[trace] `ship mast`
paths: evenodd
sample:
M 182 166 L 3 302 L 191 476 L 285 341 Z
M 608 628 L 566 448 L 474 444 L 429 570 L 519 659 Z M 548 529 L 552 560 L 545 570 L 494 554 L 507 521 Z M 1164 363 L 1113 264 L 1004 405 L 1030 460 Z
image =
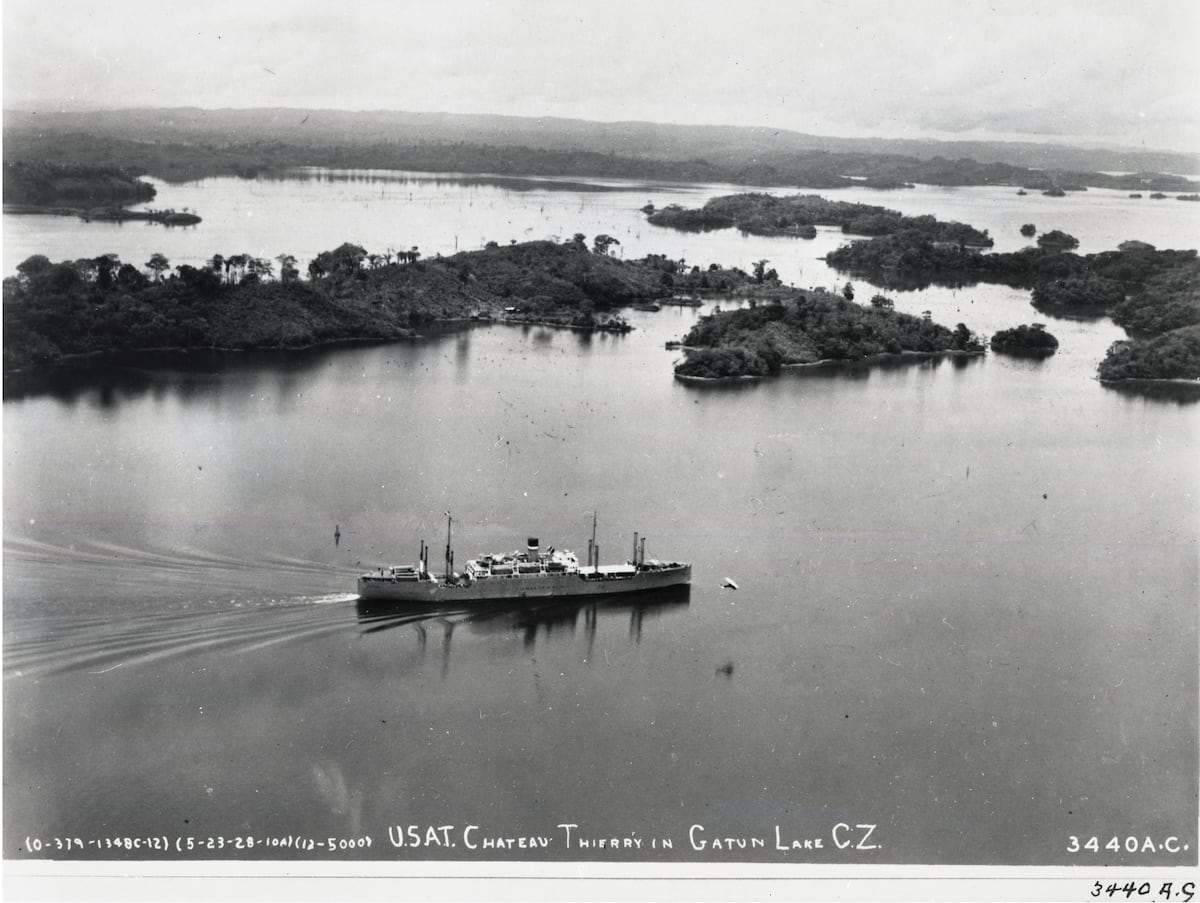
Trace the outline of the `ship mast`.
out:
M 595 547 L 596 535 L 596 524 L 597 516 L 594 510 L 593 517 L 593 527 L 591 540 L 589 548 L 589 565 L 593 567 L 598 567 L 598 552 Z
M 445 570 L 444 581 L 450 583 L 452 572 L 452 563 L 453 557 L 451 547 L 451 531 L 452 517 L 448 511 L 446 512 L 447 520 L 447 538 L 445 554 Z

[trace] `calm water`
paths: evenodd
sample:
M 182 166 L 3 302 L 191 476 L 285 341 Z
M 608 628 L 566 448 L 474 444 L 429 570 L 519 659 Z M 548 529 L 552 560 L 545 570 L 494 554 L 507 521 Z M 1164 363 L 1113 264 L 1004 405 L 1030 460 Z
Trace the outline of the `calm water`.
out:
M 85 848 L 51 855 L 164 858 L 325 858 L 329 853 L 263 845 L 273 838 L 372 840 L 336 857 L 1147 865 L 1196 861 L 1199 405 L 1102 389 L 1091 375 L 1118 329 L 1107 321 L 1051 321 L 1063 351 L 1045 362 L 1001 358 L 794 371 L 773 382 L 696 390 L 673 382 L 663 341 L 683 335 L 699 312 L 630 313 L 637 330 L 623 338 L 490 326 L 390 345 L 153 361 L 104 371 L 4 405 L 4 855 L 22 858 L 26 839 L 80 838 Z M 199 209 L 206 221 L 190 232 L 6 217 L 5 269 L 37 250 L 56 258 L 115 250 L 129 261 L 162 249 L 175 264 L 235 250 L 304 256 L 345 241 L 447 252 L 491 238 L 614 233 L 627 255 L 652 251 L 745 266 L 762 256 L 803 284 L 841 281 L 814 258 L 841 238 L 806 243 L 652 230 L 636 211 L 645 201 L 698 203 L 720 186 L 541 191 L 379 177 L 163 186 L 158 204 Z M 361 608 L 352 592 L 359 568 L 414 559 L 421 537 L 440 547 L 446 509 L 455 513 L 457 555 L 513 549 L 533 534 L 549 545 L 584 548 L 597 509 L 603 558 L 625 557 L 635 529 L 648 536 L 648 554 L 693 560 L 691 592 L 608 604 L 399 613 Z M 1165 246 L 1195 246 L 1194 205 L 1086 195 L 1052 201 L 999 191 L 920 191 L 845 195 L 1007 231 L 1028 220 L 1074 232 L 1089 251 L 1135 236 Z M 1035 318 L 1024 292 L 981 286 L 898 295 L 900 306 L 985 332 Z M 1090 836 L 1152 838 L 1155 853 L 1070 853 Z M 108 849 L 90 839 L 165 837 L 171 851 Z M 548 837 L 545 849 L 468 849 L 486 838 Z M 641 840 L 641 849 L 579 848 L 579 837 Z M 454 847 L 426 846 L 428 826 L 449 826 Z M 822 849 L 777 851 L 781 841 L 822 841 Z M 301 198 L 313 217 L 280 222 Z M 418 826 L 419 848 L 396 826 Z M 1175 835 L 1186 854 L 1161 849 Z

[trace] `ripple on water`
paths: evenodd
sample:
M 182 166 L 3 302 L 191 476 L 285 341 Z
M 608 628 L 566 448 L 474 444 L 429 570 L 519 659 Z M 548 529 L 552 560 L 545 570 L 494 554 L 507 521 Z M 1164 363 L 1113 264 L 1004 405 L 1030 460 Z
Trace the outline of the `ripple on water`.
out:
M 354 628 L 355 621 L 341 609 L 358 597 L 343 593 L 261 600 L 233 600 L 232 606 L 223 610 L 177 611 L 113 619 L 59 617 L 11 622 L 5 627 L 4 666 L 5 676 L 24 677 L 83 671 L 100 674 L 119 668 L 133 668 L 180 657 L 218 653 L 238 655 L 285 644 L 300 642 Z

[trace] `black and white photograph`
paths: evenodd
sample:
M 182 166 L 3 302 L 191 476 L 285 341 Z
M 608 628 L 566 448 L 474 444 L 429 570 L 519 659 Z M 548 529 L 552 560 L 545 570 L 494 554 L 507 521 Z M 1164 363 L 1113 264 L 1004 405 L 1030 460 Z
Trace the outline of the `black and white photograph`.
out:
M 8 899 L 975 899 L 1191 902 L 1199 892 L 1200 668 L 1200 6 L 1181 0 L 912 0 L 567 3 L 544 0 L 210 0 L 4 0 L 3 11 L 2 859 Z

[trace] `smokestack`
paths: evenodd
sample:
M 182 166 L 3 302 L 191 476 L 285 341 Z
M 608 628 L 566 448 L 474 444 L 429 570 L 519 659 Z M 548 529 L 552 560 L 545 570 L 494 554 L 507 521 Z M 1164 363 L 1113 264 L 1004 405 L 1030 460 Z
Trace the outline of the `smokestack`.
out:
M 538 537 L 529 537 L 527 540 L 527 555 L 531 561 L 538 561 L 540 544 Z
M 631 559 L 631 563 L 636 564 L 638 556 L 638 532 L 635 531 L 633 535 L 633 551 Z

